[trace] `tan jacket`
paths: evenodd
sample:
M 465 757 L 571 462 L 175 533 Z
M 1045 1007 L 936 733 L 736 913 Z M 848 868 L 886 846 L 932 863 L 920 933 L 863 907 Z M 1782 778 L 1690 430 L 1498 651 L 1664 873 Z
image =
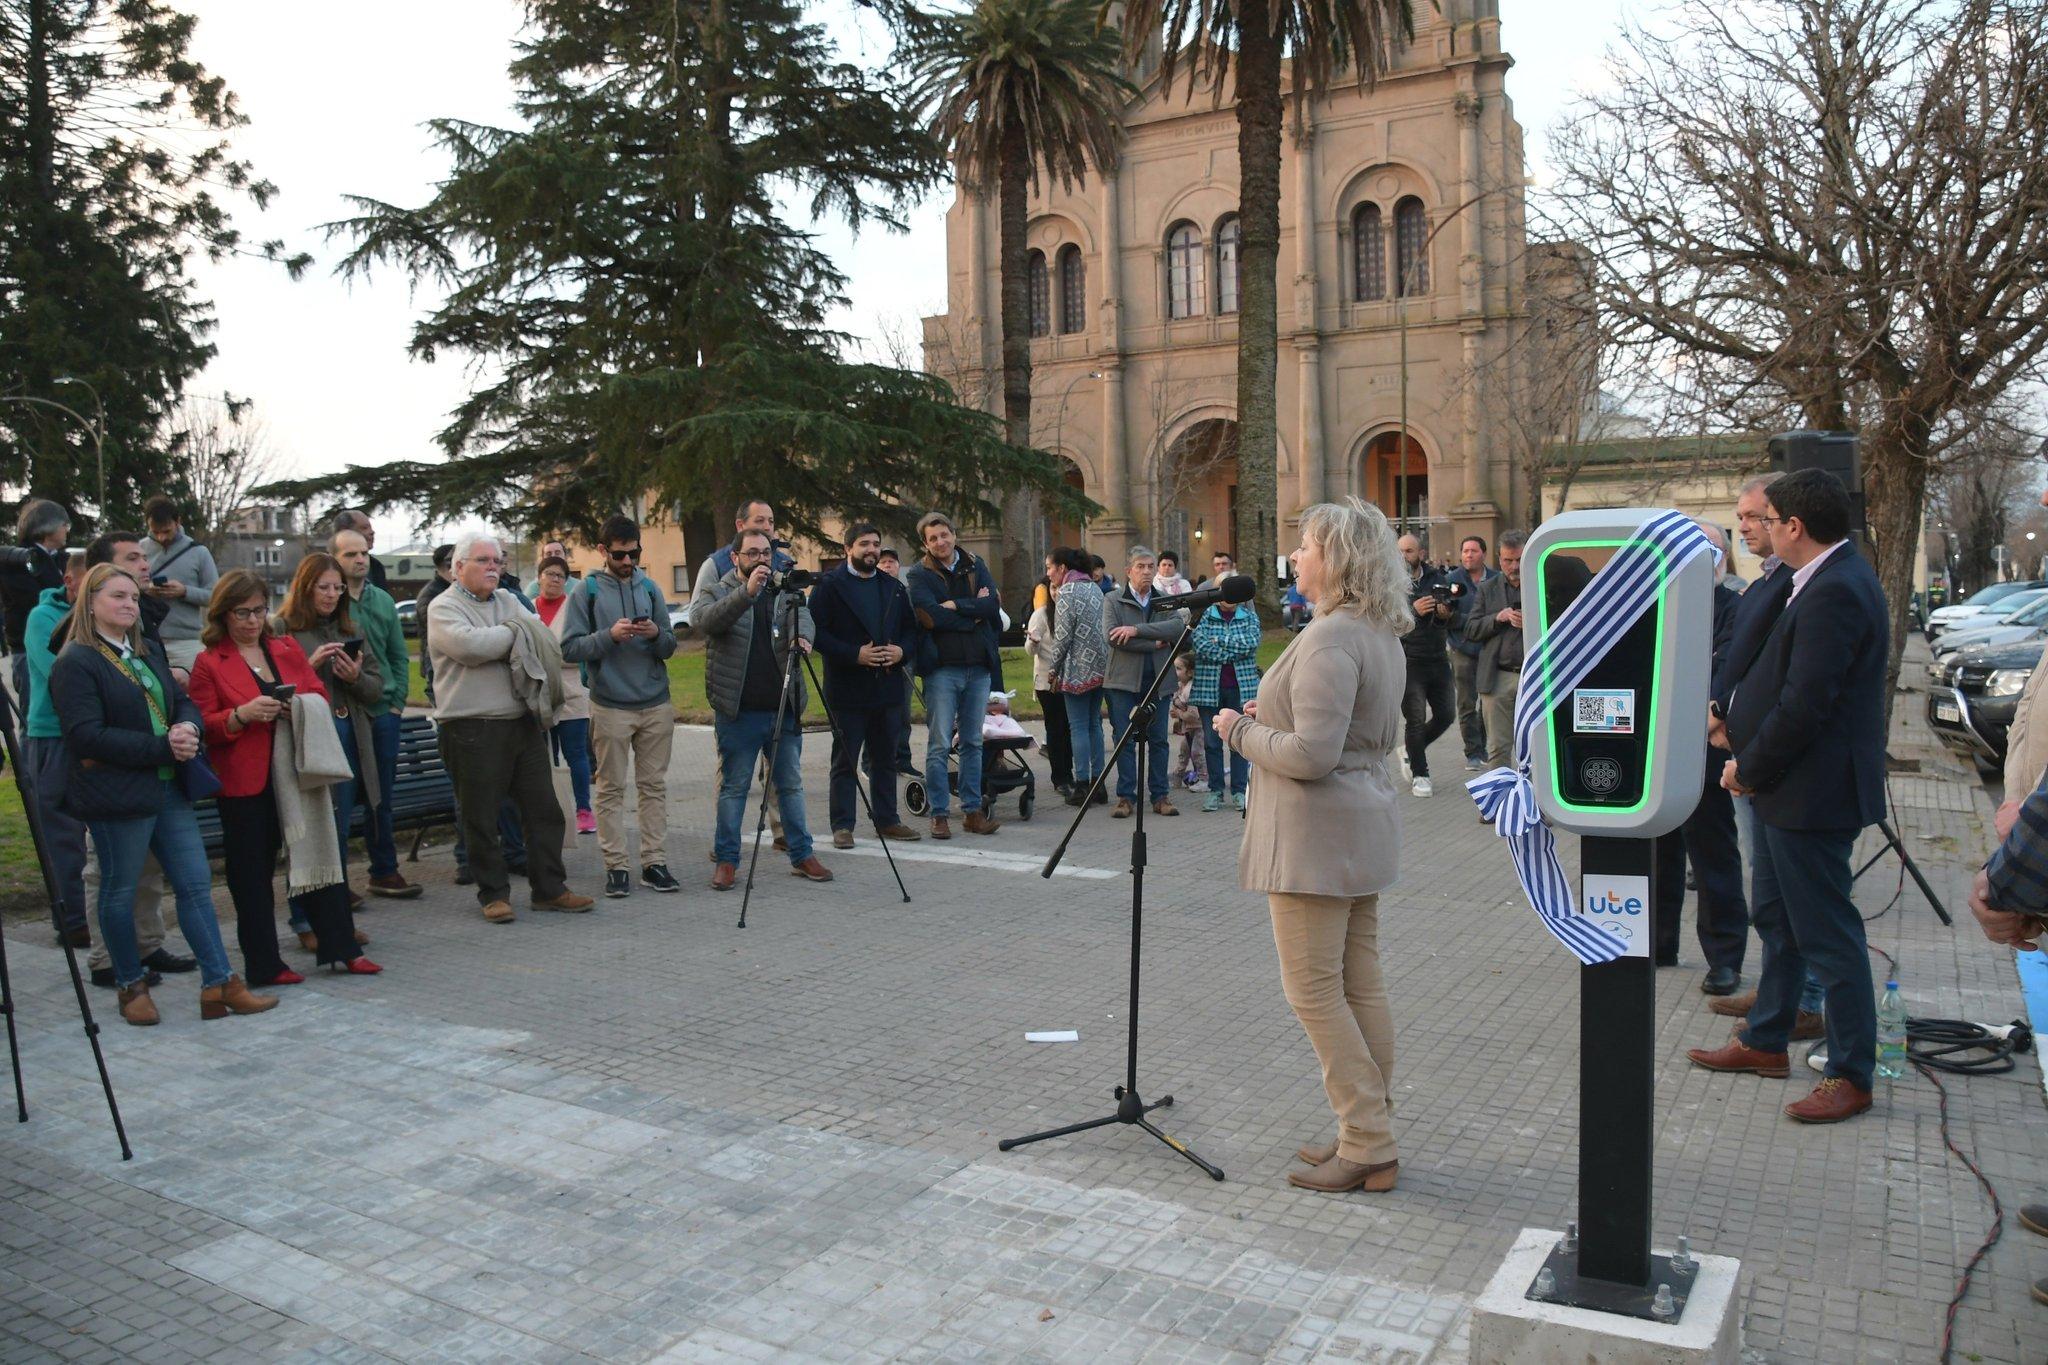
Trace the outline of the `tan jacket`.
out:
M 2015 709 L 2014 717 L 2008 729 L 2008 748 L 2003 771 L 2004 793 L 2006 801 L 2024 801 L 2039 784 L 2044 770 L 2048 770 L 2048 688 L 2043 685 L 2044 675 L 2048 675 L 2048 658 L 2033 669 Z
M 1398 793 L 1384 758 L 1399 740 L 1406 665 L 1398 636 L 1344 609 L 1319 614 L 1293 639 L 1260 683 L 1257 719 L 1240 719 L 1227 741 L 1255 767 L 1239 859 L 1240 884 L 1247 890 L 1347 897 L 1378 893 L 1398 878 L 1401 824 Z

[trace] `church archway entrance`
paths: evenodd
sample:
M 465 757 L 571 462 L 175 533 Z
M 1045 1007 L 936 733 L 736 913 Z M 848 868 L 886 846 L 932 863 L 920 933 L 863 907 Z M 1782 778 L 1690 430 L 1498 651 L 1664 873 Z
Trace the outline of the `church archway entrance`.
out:
M 1381 508 L 1401 532 L 1413 532 L 1427 541 L 1430 510 L 1429 466 L 1425 452 L 1413 436 L 1394 431 L 1374 436 L 1365 448 L 1362 486 L 1368 499 Z
M 1238 423 L 1226 418 L 1211 418 L 1196 422 L 1177 436 L 1162 454 L 1158 463 L 1154 524 L 1158 550 L 1172 549 L 1182 557 L 1183 571 L 1191 580 L 1208 574 L 1210 557 L 1219 550 L 1237 554 Z
M 1065 516 L 1055 509 L 1048 509 L 1040 499 L 1039 514 L 1036 518 L 1036 543 L 1032 548 L 1034 574 L 1042 569 L 1044 559 L 1053 548 L 1078 546 L 1082 544 L 1085 532 L 1085 523 Z M 1077 492 L 1086 493 L 1086 484 L 1083 472 L 1073 459 L 1061 456 L 1063 484 Z

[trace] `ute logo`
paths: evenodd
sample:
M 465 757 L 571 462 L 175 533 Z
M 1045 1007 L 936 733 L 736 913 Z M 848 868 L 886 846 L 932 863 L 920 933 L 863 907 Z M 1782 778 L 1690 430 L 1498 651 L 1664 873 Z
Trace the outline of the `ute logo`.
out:
M 1594 916 L 1639 915 L 1643 913 L 1644 907 L 1642 900 L 1634 896 L 1625 896 L 1613 890 L 1608 890 L 1597 894 L 1588 894 L 1584 913 Z

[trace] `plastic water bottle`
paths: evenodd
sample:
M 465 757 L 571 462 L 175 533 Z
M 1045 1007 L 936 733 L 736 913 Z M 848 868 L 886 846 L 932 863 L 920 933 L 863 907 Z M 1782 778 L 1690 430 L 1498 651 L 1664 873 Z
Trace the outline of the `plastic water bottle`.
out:
M 1876 1072 L 1882 1078 L 1893 1080 L 1902 1078 L 1906 1071 L 1906 1045 L 1908 1017 L 1895 980 L 1887 980 L 1877 1011 L 1878 1053 Z

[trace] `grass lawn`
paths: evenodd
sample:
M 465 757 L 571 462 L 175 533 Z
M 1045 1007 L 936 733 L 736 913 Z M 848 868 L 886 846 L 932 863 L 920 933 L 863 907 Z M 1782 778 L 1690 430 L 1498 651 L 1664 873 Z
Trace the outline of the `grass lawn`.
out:
M 0 778 L 0 911 L 10 916 L 49 914 L 45 892 L 17 787 L 10 772 Z

